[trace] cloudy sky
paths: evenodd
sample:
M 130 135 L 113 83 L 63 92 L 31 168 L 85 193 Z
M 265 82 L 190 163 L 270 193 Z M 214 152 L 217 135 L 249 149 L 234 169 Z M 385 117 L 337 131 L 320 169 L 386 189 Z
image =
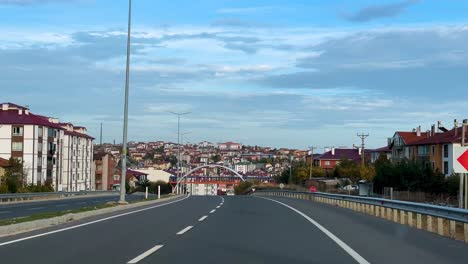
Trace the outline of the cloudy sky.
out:
M 231 140 L 249 144 L 303 148 L 310 146 L 349 146 L 360 143 L 355 133 L 369 132 L 368 147 L 382 147 L 395 130 L 410 130 L 419 125 L 426 129 L 439 120 L 449 127 L 454 119 L 468 118 L 468 1 L 445 0 L 372 1 L 368 0 L 337 1 L 289 0 L 205 0 L 193 1 L 134 0 L 133 15 L 129 140 L 176 140 L 176 118 L 167 111 L 188 111 L 193 112 L 182 119 L 182 132 L 192 132 L 184 138 L 190 142 L 208 140 L 216 142 Z M 99 123 L 104 123 L 104 141 L 121 141 L 125 74 L 125 60 L 127 0 L 0 0 L 0 100 L 30 106 L 33 112 L 57 117 L 87 127 L 92 135 L 99 136 Z

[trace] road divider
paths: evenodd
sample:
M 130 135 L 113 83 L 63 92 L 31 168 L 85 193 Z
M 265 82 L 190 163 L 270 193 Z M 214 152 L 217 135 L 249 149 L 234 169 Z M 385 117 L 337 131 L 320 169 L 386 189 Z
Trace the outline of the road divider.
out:
M 117 206 L 101 209 L 73 214 L 68 214 L 56 217 L 21 223 L 3 226 L 0 226 L 0 237 L 17 234 L 61 224 L 76 220 L 80 220 L 89 217 L 94 216 L 131 209 L 138 209 L 132 211 L 84 223 L 65 228 L 43 233 L 36 235 L 6 242 L 0 244 L 1 246 L 26 240 L 47 235 L 65 231 L 100 222 L 140 212 L 175 203 L 180 202 L 188 198 L 190 196 L 186 196 L 181 199 L 170 201 L 171 200 L 181 197 L 180 195 L 162 199 Z M 136 208 L 147 206 L 154 204 L 158 204 L 140 209 Z
M 362 213 L 368 214 L 401 224 L 405 225 L 462 241 L 468 242 L 468 210 L 463 209 L 439 206 L 411 202 L 392 200 L 370 197 L 365 197 L 325 193 L 317 192 L 313 193 L 282 190 L 258 190 L 252 194 L 258 196 L 269 196 L 299 199 L 328 204 L 356 211 Z
M 81 191 L 79 192 L 55 192 L 33 193 L 24 193 L 4 194 L 0 194 L 0 204 L 22 202 L 28 202 L 38 200 L 42 201 L 45 200 L 68 199 L 70 198 L 92 196 L 113 195 L 118 195 L 118 192 L 114 191 Z

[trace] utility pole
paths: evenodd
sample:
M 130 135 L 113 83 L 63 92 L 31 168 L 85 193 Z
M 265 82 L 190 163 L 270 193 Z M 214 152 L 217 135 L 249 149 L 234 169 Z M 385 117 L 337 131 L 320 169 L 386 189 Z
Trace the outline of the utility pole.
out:
M 313 165 L 314 160 L 313 157 L 314 149 L 316 149 L 316 147 L 312 146 L 309 147 L 310 151 L 310 155 L 311 159 L 310 169 L 309 180 L 312 179 L 312 175 Z
M 362 167 L 366 166 L 365 165 L 365 139 L 370 135 L 368 134 L 361 133 L 360 135 L 358 132 L 357 136 L 360 137 L 362 142 L 361 147 L 361 157 Z
M 460 180 L 459 199 L 460 199 L 459 203 L 459 207 L 462 208 L 468 209 L 468 174 L 464 173 L 460 175 Z M 468 120 L 464 119 L 462 124 L 462 131 L 461 146 L 464 147 L 467 145 L 466 142 L 466 128 L 468 125 Z
M 175 115 L 177 115 L 178 119 L 178 127 L 177 131 L 178 137 L 177 141 L 178 149 L 177 147 L 178 152 L 177 165 L 177 181 L 179 180 L 180 176 L 180 138 L 181 140 L 180 133 L 180 118 L 182 115 L 186 115 L 192 113 L 190 112 L 186 112 L 182 113 L 176 112 L 168 112 Z
M 129 89 L 130 67 L 130 55 L 131 51 L 130 47 L 131 43 L 130 44 L 131 38 L 131 10 L 132 4 L 131 0 L 129 0 L 128 19 L 127 45 L 126 71 L 125 90 L 124 116 L 123 137 L 121 159 L 121 177 L 120 192 L 120 196 L 119 203 L 124 204 L 126 203 L 125 199 L 126 189 L 126 173 L 127 167 L 126 169 L 127 153 L 127 144 L 128 122 L 128 105 Z
M 101 121 L 100 126 L 100 146 L 102 146 L 102 136 L 103 128 L 103 124 Z

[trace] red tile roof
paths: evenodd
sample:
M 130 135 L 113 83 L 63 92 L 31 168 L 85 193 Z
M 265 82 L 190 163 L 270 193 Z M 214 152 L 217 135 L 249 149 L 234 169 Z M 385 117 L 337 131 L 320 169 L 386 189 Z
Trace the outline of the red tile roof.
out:
M 413 143 L 422 139 L 427 138 L 427 132 L 423 132 L 419 133 L 422 134 L 419 136 L 418 137 L 416 132 L 408 132 L 398 131 L 395 133 L 397 133 L 401 136 L 404 141 L 405 145 L 409 145 Z
M 86 138 L 89 139 L 94 140 L 95 138 L 88 135 L 84 134 L 78 132 L 65 130 L 64 134 L 67 135 L 75 136 L 80 137 Z
M 370 152 L 391 152 L 391 148 L 390 150 L 389 146 L 385 146 L 385 147 L 378 148 L 373 150 L 370 150 Z
M 55 128 L 59 129 L 63 129 L 60 125 L 50 122 L 46 117 L 38 115 L 32 114 L 32 113 L 19 115 L 18 110 L 9 110 L 5 111 L 0 111 L 0 124 L 4 124 L 25 125 L 35 125 L 46 126 Z
M 359 155 L 359 151 L 356 149 L 341 149 L 337 148 L 336 150 L 335 148 L 335 155 L 332 155 L 332 151 L 325 152 L 325 153 L 321 155 L 319 159 L 322 160 L 339 160 L 343 158 L 349 159 L 358 162 L 361 160 L 361 156 Z
M 0 167 L 8 167 L 9 165 L 9 160 L 2 158 L 0 158 Z
M 411 145 L 431 145 L 436 144 L 457 143 L 461 143 L 462 133 L 462 128 L 460 127 L 461 128 L 457 128 L 457 136 L 455 136 L 455 129 L 442 133 L 436 133 L 434 136 L 430 137 L 423 138 L 419 140 L 412 143 Z M 465 139 L 467 143 L 468 141 L 468 132 L 465 136 Z

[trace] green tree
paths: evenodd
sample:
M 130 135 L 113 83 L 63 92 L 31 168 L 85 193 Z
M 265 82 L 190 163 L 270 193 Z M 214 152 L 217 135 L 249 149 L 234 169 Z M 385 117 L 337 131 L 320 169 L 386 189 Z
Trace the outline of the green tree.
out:
M 360 167 L 353 160 L 345 159 L 341 159 L 338 164 L 335 168 L 333 172 L 333 176 L 337 178 L 349 178 L 354 182 L 360 180 Z
M 16 193 L 17 191 L 23 187 L 25 175 L 23 167 L 23 162 L 15 158 L 10 158 L 9 161 L 9 167 L 6 168 L 4 177 L 6 185 L 8 189 L 8 192 L 12 193 Z
M 236 195 L 241 195 L 245 194 L 250 191 L 253 184 L 251 181 L 240 182 L 237 186 L 234 187 L 234 191 Z
M 211 158 L 214 163 L 216 163 L 220 161 L 221 161 L 221 156 L 218 154 L 215 155 L 211 157 Z

